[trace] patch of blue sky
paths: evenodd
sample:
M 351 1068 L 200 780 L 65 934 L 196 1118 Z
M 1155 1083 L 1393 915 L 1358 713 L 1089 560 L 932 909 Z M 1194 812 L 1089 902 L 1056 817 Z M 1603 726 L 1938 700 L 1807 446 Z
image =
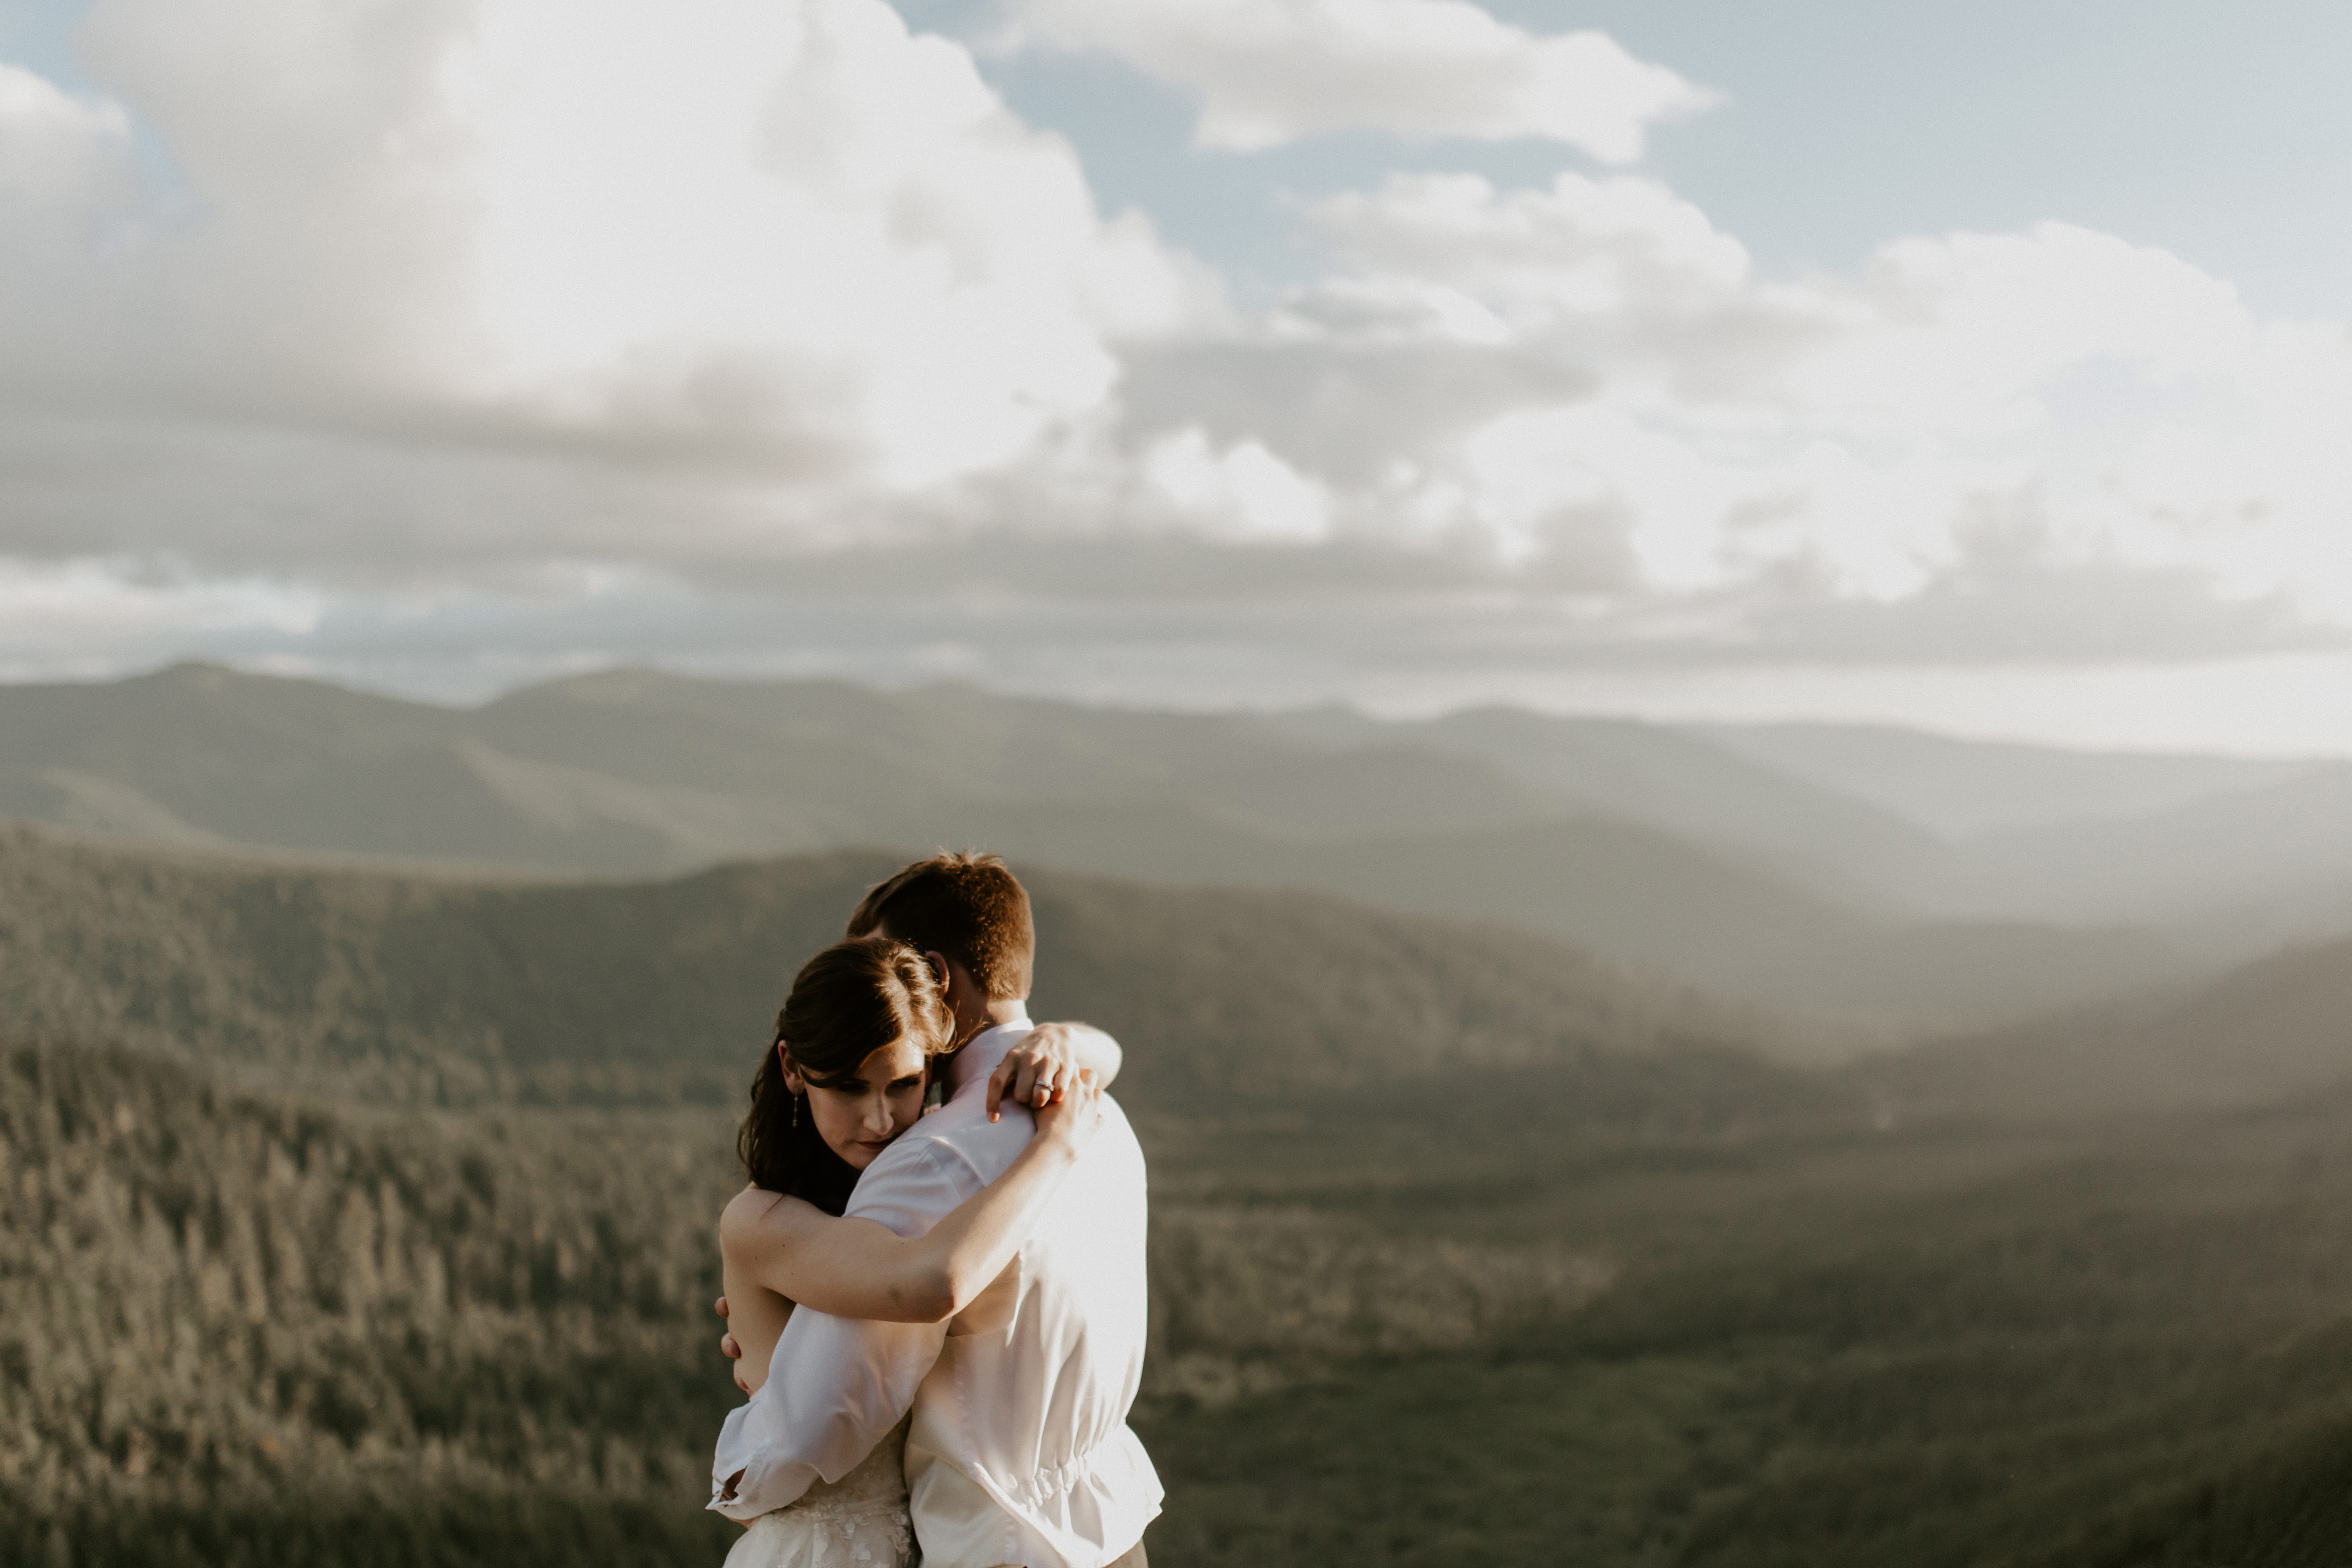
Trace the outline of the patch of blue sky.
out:
M 2341 90 L 2342 62 L 2352 58 L 2352 8 L 2336 0 L 2271 0 L 2244 8 L 2195 0 L 1979 0 L 1966 5 L 1888 5 L 1877 0 L 1486 0 L 1497 17 L 1541 34 L 1590 27 L 1726 95 L 1714 110 L 1654 131 L 1643 171 L 1664 180 L 1748 246 L 1766 275 L 1854 270 L 1878 245 L 1901 235 L 2021 229 L 2047 219 L 2074 223 L 2162 247 L 2232 283 L 2264 314 L 2352 315 L 2352 93 Z M 1322 268 L 1298 219 L 1312 200 L 1416 169 L 1475 172 L 1507 188 L 1545 184 L 1560 170 L 1594 167 L 1572 149 L 1549 142 L 1405 142 L 1374 134 L 1317 137 L 1254 154 L 1194 150 L 1191 98 L 1101 58 L 982 52 L 981 68 L 1024 118 L 1071 139 L 1106 209 L 1140 208 L 1170 238 L 1227 271 L 1242 300 L 1257 304 Z M 7 0 L 0 5 L 0 55 L 78 92 L 105 89 L 76 52 L 73 33 L 92 0 Z M 997 0 L 895 0 L 912 26 L 969 41 L 984 40 L 1002 13 Z M 184 195 L 165 149 L 141 125 L 142 157 L 159 198 Z
M 1394 174 L 1423 171 L 1478 173 L 1504 189 L 1548 184 L 1561 169 L 1597 167 L 1575 150 L 1547 142 L 1477 142 L 1452 139 L 1411 142 L 1374 132 L 1320 135 L 1259 152 L 1241 153 L 1192 146 L 1195 105 L 1184 92 L 1154 81 L 1114 60 L 1038 52 L 982 62 L 992 83 L 1028 122 L 1058 131 L 1075 144 L 1098 200 L 1108 213 L 1132 207 L 1148 214 L 1164 237 L 1220 267 L 1239 303 L 1262 307 L 1288 288 L 1324 275 L 1328 263 L 1302 223 L 1307 207 L 1321 196 L 1377 187 Z
M 1655 168 L 1776 270 L 1808 265 L 1849 270 L 1884 240 L 1904 234 L 2020 229 L 2047 219 L 2074 223 L 2167 249 L 2239 287 L 2255 307 L 2272 314 L 2352 314 L 2352 95 L 2341 90 L 2343 62 L 2352 58 L 2352 9 L 2332 0 L 2277 0 L 2242 8 L 2194 0 L 1980 0 L 1967 5 L 1885 5 L 1883 0 L 1789 0 L 1767 7 L 1735 0 L 1492 0 L 1496 14 L 1533 29 L 1590 25 L 1728 95 L 1725 106 L 1656 138 Z
M 75 34 L 95 0 L 5 0 L 0 6 L 0 59 L 28 68 L 62 89 L 79 94 L 110 96 L 104 82 L 91 76 L 76 46 Z M 131 104 L 127 104 L 142 181 L 154 217 L 184 216 L 193 205 L 194 193 L 160 137 Z
M 1856 269 L 1879 245 L 1902 235 L 2020 230 L 2048 219 L 2074 223 L 2164 248 L 2235 285 L 2265 314 L 2352 316 L 2352 97 L 2338 80 L 2352 50 L 2352 8 L 2336 0 L 2269 0 L 2256 7 L 2217 6 L 2205 0 L 1986 0 L 1937 6 L 1852 0 L 1488 0 L 1492 14 L 1538 34 L 1592 28 L 1726 96 L 1714 110 L 1654 130 L 1643 164 L 1748 246 L 1767 276 Z M 1571 149 L 1548 142 L 1411 142 L 1376 135 L 1323 137 L 1247 155 L 1192 149 L 1191 99 L 1106 58 L 982 53 L 981 68 L 1023 117 L 1072 140 L 1107 207 L 1139 206 L 1172 239 L 1233 272 L 1245 298 L 1314 275 L 1318 259 L 1298 234 L 1298 210 L 1321 195 L 1371 186 L 1400 169 L 1476 172 L 1506 188 L 1547 184 L 1559 170 L 1592 167 Z M 968 40 L 985 39 L 1001 13 L 992 0 L 896 0 L 912 26 Z
M 0 7 L 0 58 L 30 69 L 58 85 L 77 91 L 89 91 L 94 85 L 84 76 L 72 45 L 72 31 L 89 7 L 90 0 L 9 0 Z

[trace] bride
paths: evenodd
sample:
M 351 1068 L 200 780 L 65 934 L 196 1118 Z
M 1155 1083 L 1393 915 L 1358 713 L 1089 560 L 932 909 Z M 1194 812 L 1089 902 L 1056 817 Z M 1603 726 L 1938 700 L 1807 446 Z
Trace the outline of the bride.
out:
M 1095 1072 L 1068 1058 L 1067 1037 L 1044 1034 L 1041 1055 L 1057 1061 L 1060 1098 L 1035 1110 L 1037 1131 L 1006 1173 L 919 1238 L 904 1239 L 873 1221 L 839 1218 L 859 1173 L 922 1113 L 932 1061 L 958 1045 L 956 1022 L 930 965 L 913 948 L 881 936 L 842 941 L 814 957 L 798 973 L 757 1079 L 738 1145 L 751 1184 L 729 1204 L 719 1221 L 726 1313 L 741 1351 L 737 1381 L 760 1402 L 772 1350 L 796 1304 L 836 1316 L 905 1322 L 940 1322 L 961 1311 L 1011 1263 L 1102 1118 Z M 906 1421 L 838 1482 L 815 1484 L 794 1504 L 756 1518 L 727 1559 L 726 1568 L 912 1568 L 919 1561 L 909 1521 L 903 1458 Z M 739 1470 L 719 1495 L 731 1499 Z

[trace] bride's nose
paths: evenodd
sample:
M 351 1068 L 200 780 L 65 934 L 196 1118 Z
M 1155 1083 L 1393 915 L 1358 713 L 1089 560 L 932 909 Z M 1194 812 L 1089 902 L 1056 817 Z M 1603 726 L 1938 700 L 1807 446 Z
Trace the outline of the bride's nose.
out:
M 862 1121 L 866 1129 L 876 1133 L 887 1133 L 891 1130 L 892 1118 L 887 1098 L 879 1094 L 866 1096 L 862 1104 Z

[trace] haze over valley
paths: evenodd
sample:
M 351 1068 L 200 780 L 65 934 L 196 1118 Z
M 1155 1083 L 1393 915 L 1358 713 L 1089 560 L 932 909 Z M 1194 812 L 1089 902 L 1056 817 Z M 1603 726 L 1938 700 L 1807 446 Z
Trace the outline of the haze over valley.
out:
M 2102 753 L 1955 742 L 1896 731 L 1691 728 L 1482 710 L 1417 723 L 1381 723 L 1340 709 L 1223 716 L 1079 707 L 945 686 L 887 693 L 834 684 L 712 681 L 625 670 L 528 688 L 475 710 L 445 708 L 189 665 L 110 685 L 0 688 L 0 807 L 26 820 L 145 841 L 606 877 L 672 873 L 741 856 L 982 842 L 1043 866 L 1171 883 L 1310 889 L 1405 911 L 1493 921 L 1565 941 L 1633 970 L 1818 1020 L 1824 1038 L 1877 1042 L 1926 1029 L 1993 1024 L 2218 971 L 2274 945 L 2352 931 L 2352 764 Z
M 1572 1539 L 1583 1562 L 1708 1565 L 2330 1563 L 2347 1527 L 2352 1251 L 2336 1217 L 2352 1195 L 2352 942 L 2297 947 L 2219 973 L 2079 985 L 2065 1011 L 1953 1031 L 1916 1012 L 1878 1052 L 1820 1022 L 1568 943 L 1538 924 L 1610 912 L 1606 900 L 1536 901 L 1545 879 L 1713 868 L 1651 931 L 1743 888 L 1745 921 L 1834 911 L 1851 961 L 1893 929 L 1928 943 L 1972 926 L 1896 921 L 1787 856 L 1840 810 L 1893 847 L 1939 843 L 1927 828 L 1683 733 L 1500 714 L 1371 734 L 1345 714 L 1221 720 L 1017 705 L 1026 725 L 958 791 L 940 731 L 978 692 L 862 694 L 595 676 L 470 716 L 206 669 L 118 687 L 6 693 L 26 707 L 122 702 L 125 718 L 8 725 L 11 801 L 144 815 L 0 826 L 0 1547 L 9 1560 L 258 1562 L 666 1563 L 722 1555 L 725 1530 L 698 1510 L 709 1440 L 732 1397 L 714 1350 L 712 1218 L 734 1181 L 730 1123 L 792 970 L 901 850 L 841 847 L 690 867 L 723 831 L 879 835 L 878 823 L 1097 823 L 1078 851 L 1104 857 L 1150 829 L 1160 880 L 1021 859 L 1041 926 L 1037 1014 L 1096 1019 L 1128 1047 L 1118 1091 L 1152 1158 L 1152 1352 L 1137 1422 L 1170 1484 L 1151 1556 L 1170 1563 L 1520 1563 Z M 1410 871 L 1353 900 L 1240 866 L 1240 843 L 1314 868 L 1328 844 Z M 1479 841 L 1539 847 L 1543 864 L 1513 880 L 1506 859 L 1418 852 Z M 2191 810 L 2273 783 L 2216 768 Z M 795 768 L 808 809 L 785 819 L 765 770 Z M 1722 802 L 1735 827 L 1696 833 L 1702 802 Z
M 1037 901 L 1039 1015 L 1089 1018 L 1126 1043 L 1119 1090 L 1153 1160 L 1153 1349 L 1138 1421 L 1171 1488 L 1153 1557 L 1179 1564 L 1523 1563 L 1571 1538 L 1591 1563 L 1722 1564 L 2327 1563 L 2345 1529 L 2352 1254 L 2335 1218 L 2352 1189 L 2352 957 L 2323 853 L 2341 766 L 1972 745 L 1895 730 L 1678 728 L 1487 710 L 1397 724 L 1336 709 L 1227 716 L 1076 707 L 947 686 L 904 692 L 609 672 L 455 710 L 197 666 L 113 684 L 1 688 L 0 698 L 0 1495 L 6 1556 L 144 1564 L 163 1538 L 187 1561 L 670 1563 L 724 1552 L 698 1502 L 709 1435 L 730 1401 L 712 1344 L 710 1220 L 732 1184 L 731 1119 L 793 967 L 906 853 L 968 840 L 1008 848 Z M 1382 1434 L 1404 1423 L 1445 1458 L 1407 1478 Z M 2114 845 L 2166 845 L 2169 858 L 2113 864 Z

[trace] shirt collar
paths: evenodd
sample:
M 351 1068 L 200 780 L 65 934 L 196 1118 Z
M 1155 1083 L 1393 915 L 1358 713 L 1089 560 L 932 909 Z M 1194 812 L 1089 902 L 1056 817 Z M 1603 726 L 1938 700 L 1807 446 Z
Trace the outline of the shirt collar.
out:
M 973 1037 L 971 1040 L 948 1058 L 951 1082 L 958 1087 L 992 1073 L 1014 1043 L 1034 1027 L 1025 1015 L 999 1023 Z

